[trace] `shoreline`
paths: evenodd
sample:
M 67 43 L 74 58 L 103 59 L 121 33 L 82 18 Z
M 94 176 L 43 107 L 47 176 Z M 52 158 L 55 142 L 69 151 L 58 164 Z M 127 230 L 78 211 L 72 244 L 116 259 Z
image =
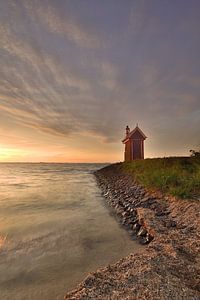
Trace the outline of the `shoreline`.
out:
M 173 197 L 165 196 L 158 193 L 151 193 L 135 182 L 131 176 L 123 172 L 120 164 L 110 165 L 95 172 L 96 179 L 104 197 L 116 214 L 119 221 L 129 233 L 133 239 L 138 238 L 139 242 L 146 245 L 142 252 L 130 255 L 113 264 L 89 274 L 83 282 L 78 285 L 76 289 L 66 294 L 65 299 L 179 299 L 195 300 L 200 298 L 200 288 L 198 280 L 198 275 L 200 267 L 200 240 L 199 235 L 200 223 L 199 219 L 200 211 L 200 202 L 193 200 L 180 200 Z

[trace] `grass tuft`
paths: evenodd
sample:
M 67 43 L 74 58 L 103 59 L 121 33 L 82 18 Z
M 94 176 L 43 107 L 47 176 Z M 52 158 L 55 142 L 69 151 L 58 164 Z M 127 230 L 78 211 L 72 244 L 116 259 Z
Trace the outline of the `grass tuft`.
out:
M 200 198 L 200 161 L 199 157 L 169 157 L 167 158 L 157 158 L 153 159 L 137 160 L 130 162 L 124 162 L 122 165 L 123 170 L 133 175 L 136 180 L 143 185 L 148 188 L 154 188 L 168 194 L 182 198 Z

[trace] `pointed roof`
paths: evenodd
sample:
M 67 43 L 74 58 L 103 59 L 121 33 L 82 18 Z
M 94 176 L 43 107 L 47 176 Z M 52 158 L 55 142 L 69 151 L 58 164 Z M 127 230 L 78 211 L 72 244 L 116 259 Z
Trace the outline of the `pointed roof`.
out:
M 140 132 L 139 133 L 142 137 L 144 139 L 148 138 L 146 136 L 138 126 L 138 125 L 134 128 L 136 129 L 134 129 L 128 134 L 129 135 L 125 137 L 122 141 L 124 143 L 126 143 L 131 137 L 132 139 L 132 137 L 136 132 Z

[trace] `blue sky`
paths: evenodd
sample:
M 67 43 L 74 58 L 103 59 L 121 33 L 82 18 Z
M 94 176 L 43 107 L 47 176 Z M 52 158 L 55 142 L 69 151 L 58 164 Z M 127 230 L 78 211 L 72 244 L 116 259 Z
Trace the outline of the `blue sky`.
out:
M 123 147 L 121 143 L 127 123 L 132 129 L 137 122 L 148 137 L 146 144 L 146 157 L 177 155 L 188 155 L 190 148 L 200 147 L 200 2 L 193 0 L 163 1 L 151 0 L 70 0 L 57 1 L 21 0 L 0 0 L 0 57 L 1 61 L 0 78 L 0 160 L 33 161 L 115 161 L 123 160 Z

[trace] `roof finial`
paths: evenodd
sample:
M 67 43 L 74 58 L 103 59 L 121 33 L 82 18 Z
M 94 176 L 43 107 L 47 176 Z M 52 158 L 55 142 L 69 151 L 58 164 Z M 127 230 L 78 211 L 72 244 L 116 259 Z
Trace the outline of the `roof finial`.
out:
M 126 137 L 129 135 L 130 131 L 130 129 L 128 125 L 126 127 Z
M 138 123 L 136 123 L 136 127 L 138 127 Z

